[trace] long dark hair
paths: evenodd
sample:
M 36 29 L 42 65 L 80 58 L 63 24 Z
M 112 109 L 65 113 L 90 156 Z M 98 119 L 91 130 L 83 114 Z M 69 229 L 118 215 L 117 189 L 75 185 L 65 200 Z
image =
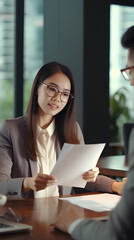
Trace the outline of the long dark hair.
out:
M 67 103 L 63 110 L 56 115 L 55 116 L 55 133 L 58 139 L 61 149 L 65 142 L 69 143 L 78 144 L 79 142 L 77 135 L 76 128 L 76 119 L 75 98 L 75 90 L 73 78 L 72 74 L 68 67 L 64 65 L 57 62 L 51 62 L 41 67 L 36 76 L 34 80 L 32 88 L 29 102 L 26 113 L 27 129 L 25 142 L 26 144 L 26 150 L 28 155 L 32 160 L 36 160 L 36 159 L 39 154 L 38 148 L 37 145 L 37 123 L 38 107 L 38 103 L 37 101 L 38 97 L 36 93 L 37 93 L 37 89 L 45 79 L 49 77 L 58 72 L 62 72 L 63 73 L 69 78 L 71 85 L 71 93 L 74 97 L 72 100 Z

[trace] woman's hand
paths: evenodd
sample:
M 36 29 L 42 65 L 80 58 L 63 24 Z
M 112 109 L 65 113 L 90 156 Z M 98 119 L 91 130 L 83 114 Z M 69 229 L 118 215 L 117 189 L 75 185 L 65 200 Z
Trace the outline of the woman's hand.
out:
M 88 181 L 89 182 L 95 182 L 97 177 L 99 173 L 99 168 L 97 167 L 94 168 L 86 172 L 82 175 L 84 180 Z
M 125 181 L 121 182 L 114 181 L 112 184 L 112 191 L 120 195 L 122 194 L 122 191 L 127 179 Z
M 35 177 L 29 177 L 24 179 L 23 183 L 23 187 L 22 192 L 24 193 L 30 190 L 38 191 L 41 190 L 45 189 L 47 187 L 52 185 L 56 183 L 57 181 L 53 176 L 45 174 L 38 173 Z

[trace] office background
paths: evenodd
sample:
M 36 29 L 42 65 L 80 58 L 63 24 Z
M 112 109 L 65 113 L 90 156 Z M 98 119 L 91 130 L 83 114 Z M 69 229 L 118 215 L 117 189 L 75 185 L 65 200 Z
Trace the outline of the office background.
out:
M 112 1 L 104 0 L 99 1 L 79 0 L 5 0 L 0 0 L 0 90 L 0 119 L 20 116 L 24 114 L 28 100 L 31 87 L 35 74 L 42 65 L 50 61 L 58 61 L 69 66 L 73 73 L 76 84 L 77 104 L 77 119 L 83 131 L 86 143 L 94 143 L 105 142 L 108 144 L 103 154 L 108 155 L 109 131 L 109 89 L 110 47 L 110 9 L 111 5 L 117 5 L 127 7 L 134 7 L 134 0 L 123 0 Z

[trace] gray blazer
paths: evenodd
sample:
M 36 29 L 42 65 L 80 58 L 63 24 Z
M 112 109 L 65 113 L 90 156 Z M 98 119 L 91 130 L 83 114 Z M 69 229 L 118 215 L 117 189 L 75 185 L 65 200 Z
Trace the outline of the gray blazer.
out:
M 25 149 L 25 145 L 24 138 L 26 130 L 26 120 L 24 116 L 15 119 L 3 120 L 0 125 L 0 193 L 7 194 L 13 197 L 23 197 L 21 193 L 22 183 L 25 177 L 31 177 L 37 175 L 37 163 L 28 157 Z M 98 191 L 111 192 L 111 185 L 113 181 L 112 179 L 101 176 L 98 176 L 96 183 L 87 183 L 86 188 L 92 191 Z M 81 144 L 85 144 L 84 143 L 83 135 L 80 128 L 77 123 L 77 131 L 79 140 Z M 56 147 L 57 153 L 57 158 L 60 151 L 59 143 L 58 142 Z M 28 197 L 33 197 L 33 191 L 30 191 L 25 197 L 30 198 Z
M 123 192 L 121 200 L 118 204 L 117 206 L 111 213 L 109 220 L 105 222 L 101 221 L 95 221 L 88 219 L 83 220 L 80 224 L 77 225 L 72 234 L 72 238 L 76 240 L 86 240 L 88 239 L 93 240 L 97 239 L 102 240 L 125 240 L 134 239 L 134 130 L 132 130 L 129 147 L 129 164 L 130 168 L 127 175 L 128 179 L 123 190 Z

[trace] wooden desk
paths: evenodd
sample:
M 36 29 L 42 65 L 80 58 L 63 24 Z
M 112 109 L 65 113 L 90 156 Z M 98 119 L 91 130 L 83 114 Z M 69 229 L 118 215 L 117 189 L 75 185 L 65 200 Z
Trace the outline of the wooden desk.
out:
M 114 176 L 125 177 L 128 170 L 128 166 L 126 164 L 126 157 L 123 155 L 119 155 L 115 156 L 110 156 L 102 158 L 99 159 L 97 167 L 98 166 L 100 170 L 100 173 L 106 175 L 110 176 Z
M 2 239 L 11 240 L 31 240 L 29 239 L 35 240 L 39 239 L 40 240 L 44 239 L 47 240 L 61 240 L 72 239 L 69 235 L 57 230 L 53 232 L 51 232 L 50 224 L 53 223 L 57 215 L 61 210 L 62 209 L 67 207 L 69 203 L 65 201 L 59 200 L 58 197 L 50 197 L 48 198 L 40 199 L 8 201 L 7 203 L 3 208 L 11 207 L 17 215 L 22 216 L 27 218 L 27 219 L 26 223 L 33 226 L 33 230 L 31 232 L 25 233 L 19 233 L 2 236 Z M 82 216 L 93 218 L 96 217 L 106 216 L 110 213 L 109 212 L 105 212 L 99 213 L 100 212 L 95 212 L 75 206 L 77 211 L 81 212 Z

